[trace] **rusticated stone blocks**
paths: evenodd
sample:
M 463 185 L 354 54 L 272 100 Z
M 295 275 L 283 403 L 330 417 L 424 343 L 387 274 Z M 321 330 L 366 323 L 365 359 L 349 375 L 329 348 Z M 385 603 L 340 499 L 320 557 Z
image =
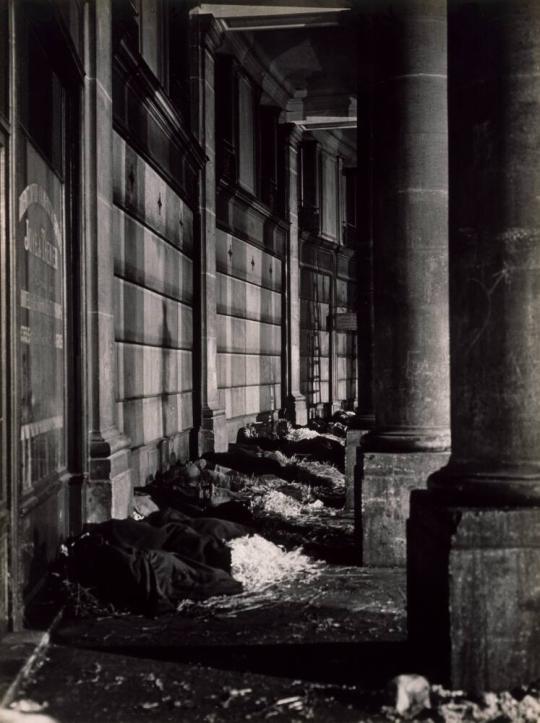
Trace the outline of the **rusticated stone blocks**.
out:
M 408 623 L 411 643 L 433 674 L 452 687 L 472 692 L 506 690 L 540 678 L 540 508 L 490 509 L 450 507 L 437 502 L 429 492 L 418 491 L 412 494 L 410 519 L 408 525 Z

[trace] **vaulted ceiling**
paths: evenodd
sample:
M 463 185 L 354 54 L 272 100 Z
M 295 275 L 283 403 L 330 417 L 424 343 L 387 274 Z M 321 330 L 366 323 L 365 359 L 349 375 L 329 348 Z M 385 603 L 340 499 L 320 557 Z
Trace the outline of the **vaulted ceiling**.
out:
M 330 129 L 341 133 L 355 144 L 355 132 L 357 113 L 357 57 L 356 34 L 351 19 L 350 6 L 353 0 L 294 0 L 294 4 L 286 4 L 281 0 L 266 0 L 258 1 L 237 0 L 233 2 L 202 3 L 196 12 L 213 14 L 230 37 L 239 34 L 268 74 L 273 76 L 286 88 L 288 96 L 284 120 L 296 123 L 312 130 Z

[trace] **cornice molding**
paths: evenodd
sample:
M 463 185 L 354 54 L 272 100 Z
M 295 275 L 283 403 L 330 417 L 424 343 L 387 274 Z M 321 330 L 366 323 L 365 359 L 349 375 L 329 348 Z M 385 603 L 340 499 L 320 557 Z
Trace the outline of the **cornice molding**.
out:
M 310 135 L 320 143 L 321 147 L 325 149 L 327 152 L 342 156 L 344 161 L 352 165 L 356 163 L 357 156 L 356 151 L 356 147 L 353 143 L 337 130 L 320 130 L 310 129 Z
M 314 12 L 302 12 L 283 14 L 284 15 L 273 14 L 238 17 L 228 17 L 226 20 L 228 30 L 233 31 L 261 31 L 291 29 L 316 28 L 321 27 L 333 27 L 338 26 L 341 22 L 341 16 L 345 11 L 343 9 L 332 12 L 322 12 L 318 10 Z
M 203 14 L 196 12 L 192 12 L 190 17 L 192 25 L 192 29 L 196 30 L 199 37 L 199 43 L 202 38 L 206 48 L 212 53 L 215 53 L 220 46 L 223 40 L 223 36 L 225 29 L 223 21 L 217 19 L 211 14 Z
M 140 97 L 142 103 L 166 132 L 169 135 L 177 140 L 196 165 L 201 166 L 207 161 L 204 152 L 171 102 L 153 73 L 141 57 L 136 56 L 123 41 L 114 56 L 113 62 L 120 72 L 125 83 L 129 83 Z

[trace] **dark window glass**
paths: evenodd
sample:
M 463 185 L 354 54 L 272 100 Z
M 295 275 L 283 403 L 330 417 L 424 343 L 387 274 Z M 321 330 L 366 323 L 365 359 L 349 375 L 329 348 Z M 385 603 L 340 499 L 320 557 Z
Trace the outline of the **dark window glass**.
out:
M 7 0 L 0 0 L 0 111 L 7 119 L 8 113 L 8 76 L 9 66 L 8 43 L 8 5 Z
M 18 94 L 21 123 L 39 149 L 57 172 L 62 174 L 63 160 L 63 106 L 64 102 L 63 89 L 58 76 L 54 71 L 37 33 L 30 28 L 28 32 L 19 36 L 20 47 L 19 60 L 19 79 Z

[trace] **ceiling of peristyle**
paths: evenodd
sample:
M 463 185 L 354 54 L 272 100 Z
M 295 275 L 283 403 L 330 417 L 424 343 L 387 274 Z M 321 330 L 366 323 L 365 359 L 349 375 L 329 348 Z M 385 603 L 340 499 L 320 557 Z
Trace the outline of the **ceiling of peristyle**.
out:
M 355 27 L 351 17 L 350 0 L 295 0 L 293 4 L 284 4 L 282 0 L 265 0 L 261 2 L 246 2 L 236 0 L 236 2 L 204 3 L 195 8 L 195 12 L 213 15 L 232 41 L 239 35 L 265 70 L 277 79 L 287 92 L 286 107 L 281 120 L 299 125 L 308 130 L 331 130 L 337 132 L 350 144 L 356 146 L 357 100 L 357 47 Z

